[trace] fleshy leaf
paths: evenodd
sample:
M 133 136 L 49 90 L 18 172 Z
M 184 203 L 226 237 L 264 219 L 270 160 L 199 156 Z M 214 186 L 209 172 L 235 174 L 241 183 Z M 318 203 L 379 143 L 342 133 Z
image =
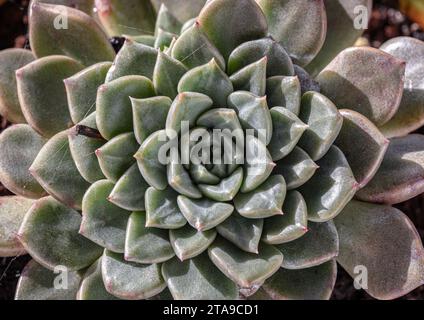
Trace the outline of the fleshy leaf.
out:
M 45 268 L 34 260 L 30 260 L 23 270 L 18 282 L 15 295 L 15 300 L 75 300 L 76 294 L 82 277 L 76 272 L 66 272 L 66 281 L 67 287 L 64 289 L 64 282 L 59 282 L 62 280 L 59 274 Z M 54 288 L 56 284 L 59 288 Z M 59 269 L 57 270 L 61 271 L 64 269 Z
M 211 262 L 206 253 L 183 262 L 176 258 L 166 262 L 162 266 L 162 273 L 167 283 L 169 289 L 174 299 L 179 300 L 235 300 L 238 296 L 238 291 L 236 286 L 233 282 L 220 272 L 218 268 Z
M 39 3 L 33 3 L 30 10 L 29 21 L 29 34 L 31 47 L 35 55 L 39 58 L 52 55 L 65 55 L 77 60 L 86 66 L 105 61 L 111 61 L 115 58 L 115 53 L 113 48 L 110 44 L 106 35 L 98 24 L 93 18 L 79 10 L 64 6 Z
M 274 216 L 264 220 L 264 226 L 262 234 L 262 241 L 269 244 L 279 244 L 288 242 L 288 243 L 301 237 L 308 231 L 307 226 L 308 222 L 307 209 L 305 201 L 300 193 L 296 191 L 288 192 L 284 201 L 283 208 L 283 215 Z
M 0 136 L 0 181 L 6 188 L 16 194 L 29 198 L 38 198 L 45 195 L 45 191 L 31 174 L 28 170 L 39 152 L 43 146 L 46 140 L 33 130 L 29 125 L 19 124 L 11 127 L 2 132 Z
M 178 93 L 187 92 L 195 92 L 202 93 L 211 98 L 216 106 L 226 106 L 227 98 L 233 91 L 233 86 L 230 80 L 214 59 L 213 59 L 208 63 L 192 69 L 185 74 L 181 79 L 178 85 Z M 221 0 L 214 0 L 219 1 Z
M 367 292 L 374 297 L 380 299 L 395 299 L 406 294 L 424 283 L 424 249 L 420 238 L 412 222 L 400 211 L 391 207 L 356 201 L 351 201 L 335 220 L 340 240 L 340 250 L 337 260 L 346 271 L 353 277 L 358 274 L 356 269 L 358 265 L 365 267 L 368 273 Z
M 301 90 L 302 95 L 309 91 L 321 92 L 321 89 L 319 84 L 316 80 L 316 79 L 311 76 L 306 70 L 299 66 L 295 64 L 294 67 L 295 72 L 295 76 L 297 76 L 300 82 Z
M 146 220 L 146 227 L 153 227 L 165 229 L 177 229 L 183 227 L 187 223 L 178 206 L 177 200 L 178 194 L 173 189 L 169 187 L 163 190 L 158 190 L 152 187 L 150 187 L 145 194 Z
M 153 35 L 141 35 L 133 36 L 127 35 L 126 38 L 127 39 L 131 40 L 140 44 L 142 44 L 154 48 L 155 38 Z M 121 49 L 122 51 L 122 48 Z
M 89 266 L 102 254 L 102 248 L 78 233 L 81 222 L 81 215 L 76 211 L 67 207 L 51 197 L 45 197 L 35 202 L 25 217 L 18 234 L 19 239 L 26 250 L 37 262 L 46 267 L 54 271 L 57 266 L 65 266 L 69 271 L 79 270 Z
M 228 277 L 242 288 L 248 288 L 257 285 L 261 285 L 262 283 L 279 269 L 283 260 L 283 256 L 275 247 L 262 243 L 259 247 L 259 253 L 251 253 L 242 251 L 238 248 L 223 238 L 219 238 L 209 247 L 208 252 L 210 258 L 215 265 Z
M 202 198 L 202 194 L 197 186 L 193 182 L 189 174 L 184 167 L 179 161 L 171 161 L 167 167 L 167 176 L 169 185 L 180 194 L 184 195 L 191 198 L 197 199 Z
M 357 112 L 350 110 L 344 109 L 339 111 L 343 117 L 343 125 L 335 143 L 341 150 L 345 156 L 354 174 L 356 180 L 359 184 L 360 189 L 369 182 L 375 174 L 380 166 L 388 146 L 389 142 L 372 122 Z
M 133 164 L 120 178 L 117 182 L 108 198 L 109 201 L 118 206 L 126 210 L 133 211 L 141 211 L 145 209 L 145 203 L 144 196 L 145 192 L 149 186 L 145 181 L 142 176 L 138 168 L 138 164 Z
M 103 85 L 98 88 L 96 119 L 98 128 L 103 137 L 109 140 L 119 134 L 133 131 L 132 107 L 130 97 L 138 99 L 147 98 L 155 95 L 153 84 L 148 78 L 141 76 L 125 76 Z
M 29 169 L 29 170 L 39 183 L 50 195 L 67 205 L 78 210 L 81 209 L 82 199 L 86 190 L 88 189 L 89 183 L 81 177 L 76 166 L 71 154 L 69 144 L 67 130 L 57 134 L 46 143 L 40 151 Z
M 215 229 L 204 231 L 198 231 L 190 226 L 191 225 L 187 225 L 181 228 L 169 231 L 169 237 L 174 251 L 178 258 L 182 261 L 193 258 L 197 256 L 206 250 L 212 243 L 215 240 L 217 233 Z
M 305 199 L 308 210 L 308 217 L 310 221 L 318 222 L 322 222 L 330 220 L 337 216 L 344 207 L 354 196 L 358 188 L 358 184 L 355 180 L 352 172 L 346 159 L 339 148 L 332 146 L 324 157 L 316 163 L 320 167 L 310 180 L 298 189 Z
M 93 11 L 94 1 L 96 0 L 32 0 L 32 2 L 39 2 L 60 5 L 62 5 L 77 9 L 84 12 L 89 15 L 93 15 Z
M 402 97 L 404 83 L 403 79 L 405 71 L 405 62 L 386 53 L 377 49 L 362 47 L 357 47 L 344 50 L 316 77 L 321 87 L 321 92 L 339 107 L 354 110 L 364 115 L 378 126 L 383 125 L 391 119 L 397 111 Z
M 239 190 L 241 186 L 243 179 L 243 169 L 239 168 L 229 176 L 226 178 L 222 179 L 220 183 L 216 185 L 211 185 L 199 184 L 198 187 L 203 194 L 205 196 L 210 199 L 217 201 L 225 202 L 226 201 L 231 201 L 235 197 Z
M 192 177 L 193 181 L 200 185 L 201 184 L 215 185 L 219 183 L 221 179 L 217 176 L 213 174 L 204 166 L 200 164 L 198 165 L 194 164 L 190 164 L 190 176 Z
M 311 0 L 286 0 L 282 1 L 268 0 L 257 0 L 267 19 L 269 27 L 269 32 L 274 39 L 280 42 L 297 64 L 306 65 L 317 55 L 323 44 L 325 39 L 327 29 L 326 18 L 326 14 L 323 0 L 309 1 Z
M 394 204 L 402 202 L 412 198 L 424 192 L 424 135 L 413 134 L 403 137 L 390 139 L 390 143 L 381 165 L 374 177 L 365 187 L 358 192 L 356 196 L 361 200 L 370 202 Z
M 73 124 L 70 115 L 66 95 L 65 87 L 63 80 L 80 71 L 84 67 L 76 61 L 68 57 L 62 56 L 49 56 L 35 61 L 16 71 L 16 75 L 19 99 L 23 112 L 28 123 L 37 131 L 46 137 L 51 137 L 55 134 L 70 127 Z
M 242 250 L 247 252 L 254 253 L 258 254 L 258 249 L 263 227 L 264 219 L 248 219 L 242 216 L 238 213 L 234 212 L 230 217 L 220 224 L 216 228 L 219 234 L 224 238 L 231 242 Z
M 107 180 L 101 180 L 94 183 L 87 191 L 83 199 L 82 214 L 82 222 L 79 232 L 87 238 L 107 249 L 122 253 L 124 253 L 126 227 L 130 212 L 116 206 L 107 200 L 107 198 L 114 187 L 113 183 Z
M 297 76 L 292 76 L 288 77 L 282 76 L 275 76 L 267 79 L 266 90 L 266 94 L 268 105 L 269 107 L 273 107 L 278 106 L 284 107 L 290 111 L 298 117 L 300 111 L 301 97 L 301 87 L 299 79 Z
M 18 196 L 2 196 L 0 199 L 0 257 L 9 257 L 18 256 L 24 254 L 25 250 L 18 238 L 18 231 L 26 214 L 32 205 L 34 201 Z
M 265 218 L 277 215 L 282 214 L 282 208 L 286 193 L 286 185 L 283 176 L 279 175 L 273 175 L 257 188 L 249 193 L 240 193 L 235 197 L 234 202 L 237 211 L 243 216 L 247 218 Z
M 159 11 L 161 5 L 164 4 L 175 17 L 182 23 L 187 21 L 197 16 L 207 0 L 151 0 L 152 3 L 157 11 Z
M 267 21 L 262 11 L 254 0 L 242 0 L 236 1 L 214 0 L 208 2 L 199 14 L 198 21 L 202 29 L 213 44 L 218 48 L 226 60 L 235 48 L 246 41 L 253 40 L 266 36 L 267 30 Z
M 264 96 L 266 92 L 266 75 L 267 61 L 267 57 L 263 57 L 263 58 L 245 67 L 239 71 L 230 76 L 230 79 L 234 87 L 234 90 L 243 90 L 248 91 L 258 96 Z
M 155 48 L 161 51 L 165 51 L 171 44 L 176 37 L 178 37 L 177 35 L 173 33 L 167 32 L 161 29 L 159 29 L 155 40 L 154 47 Z
M 70 77 L 64 80 L 66 90 L 69 109 L 71 117 L 74 123 L 78 123 L 96 110 L 96 99 L 98 87 L 105 82 L 106 75 L 113 63 L 107 62 L 102 62 L 89 67 Z
M 302 136 L 299 142 L 299 146 L 311 156 L 312 160 L 316 161 L 322 158 L 329 149 L 339 134 L 343 122 L 343 118 L 333 103 L 324 96 L 316 92 L 308 92 L 303 95 L 301 105 L 300 119 L 309 126 Z
M 174 15 L 168 10 L 167 6 L 162 3 L 159 9 L 156 21 L 155 30 L 155 34 L 157 34 L 159 28 L 168 32 L 175 33 L 173 34 L 178 34 L 181 30 L 182 26 L 180 21 L 178 21 Z
M 150 265 L 134 263 L 125 261 L 123 255 L 106 250 L 105 251 L 102 257 L 102 274 L 106 290 L 113 295 L 122 299 L 133 300 L 139 300 L 149 298 L 159 293 L 166 288 L 166 284 L 161 273 L 161 266 L 157 264 L 150 264 Z
M 146 227 L 146 212 L 133 212 L 129 219 L 127 227 L 125 249 L 125 260 L 142 264 L 147 264 L 160 263 L 171 259 L 175 254 L 169 240 L 168 231 L 164 229 Z
M 184 216 L 192 227 L 196 228 L 199 231 L 206 231 L 211 229 L 220 224 L 232 214 L 234 208 L 231 204 L 219 202 L 212 201 L 205 198 L 199 200 L 191 199 L 187 197 L 183 196 L 178 196 L 177 200 L 179 208 Z
M 25 123 L 26 121 L 21 109 L 18 97 L 17 86 L 15 72 L 29 63 L 34 61 L 35 57 L 30 50 L 18 49 L 7 49 L 0 52 L 0 64 L 1 68 L 0 77 L 0 114 L 11 122 L 14 123 Z

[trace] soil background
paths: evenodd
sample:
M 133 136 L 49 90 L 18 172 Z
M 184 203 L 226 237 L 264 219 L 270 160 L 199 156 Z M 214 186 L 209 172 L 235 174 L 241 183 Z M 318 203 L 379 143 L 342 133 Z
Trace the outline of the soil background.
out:
M 388 39 L 399 36 L 411 36 L 424 41 L 424 31 L 418 24 L 410 20 L 400 12 L 398 0 L 376 0 L 374 6 L 370 25 L 364 36 L 371 46 L 378 47 Z M 0 0 L 0 50 L 12 47 L 29 47 L 27 36 L 27 12 L 28 0 Z M 0 300 L 8 300 L 13 299 L 16 286 L 21 270 L 30 259 L 29 255 L 10 258 L 0 258 Z M 331 300 L 373 300 L 365 291 L 354 289 L 352 280 L 343 269 L 339 267 L 336 285 Z M 424 240 L 424 194 L 396 206 L 411 218 Z M 404 300 L 424 300 L 424 285 L 400 299 Z M 0 132 L 10 124 L 0 116 Z M 0 196 L 11 195 L 11 193 L 0 184 Z M 424 134 L 424 127 L 417 131 Z

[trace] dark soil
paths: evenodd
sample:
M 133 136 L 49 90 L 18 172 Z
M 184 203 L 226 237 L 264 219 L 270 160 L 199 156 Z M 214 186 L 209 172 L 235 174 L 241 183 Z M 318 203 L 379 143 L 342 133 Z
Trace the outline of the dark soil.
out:
M 382 0 L 375 3 L 369 30 L 364 35 L 369 41 L 372 46 L 379 47 L 385 40 L 398 36 L 412 36 L 419 39 L 424 40 L 424 31 L 415 23 L 409 20 L 401 13 L 397 9 L 398 5 L 396 0 Z M 0 7 L 0 49 L 12 47 L 28 47 L 26 33 L 27 25 L 26 8 L 28 4 L 29 0 L 9 0 Z M 21 257 L 7 258 L 0 258 L 0 300 L 8 300 L 13 299 L 16 284 L 22 269 L 30 259 L 29 255 Z M 331 299 L 336 300 L 369 300 L 374 299 L 362 290 L 355 290 L 353 286 L 353 282 L 349 275 L 341 268 L 339 268 L 337 282 Z M 424 240 L 424 194 L 406 202 L 396 206 L 407 214 L 414 223 Z M 424 285 L 400 299 L 413 300 L 424 300 Z M 4 119 L 0 117 L 0 132 L 6 128 L 9 124 Z M 0 184 L 0 196 L 12 194 Z M 117 46 L 120 44 L 117 38 L 111 42 Z M 417 132 L 424 134 L 424 127 Z

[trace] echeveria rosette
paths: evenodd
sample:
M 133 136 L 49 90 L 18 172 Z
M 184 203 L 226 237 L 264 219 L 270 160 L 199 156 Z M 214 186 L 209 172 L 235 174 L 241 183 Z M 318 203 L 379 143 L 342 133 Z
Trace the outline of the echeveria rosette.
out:
M 151 31 L 132 34 L 115 58 L 105 34 L 92 18 L 78 10 L 36 3 L 29 17 L 33 52 L 12 49 L 0 53 L 2 63 L 0 109 L 16 124 L 0 135 L 0 181 L 17 196 L 0 198 L 0 255 L 7 256 L 28 253 L 34 258 L 26 267 L 18 284 L 16 299 L 235 299 L 239 298 L 276 299 L 329 299 L 336 277 L 336 260 L 353 276 L 357 265 L 368 267 L 368 292 L 376 298 L 389 299 L 403 295 L 424 282 L 424 249 L 415 228 L 402 212 L 387 205 L 408 199 L 424 191 L 424 138 L 420 135 L 395 136 L 409 133 L 423 122 L 420 110 L 410 118 L 406 109 L 424 105 L 420 89 L 424 69 L 420 60 L 423 42 L 401 38 L 385 44 L 382 49 L 360 48 L 341 49 L 350 45 L 359 32 L 349 27 L 352 17 L 337 16 L 342 11 L 350 12 L 343 1 L 209 0 L 196 19 L 179 8 L 141 0 L 131 13 L 117 1 L 97 1 L 101 21 L 109 33 L 124 34 L 120 27 L 127 16 L 127 26 Z M 257 171 L 254 164 L 160 163 L 158 155 L 170 132 L 180 132 L 182 121 L 187 121 L 193 134 L 210 137 L 212 129 L 240 129 L 246 156 L 261 148 L 266 153 L 265 170 Z M 70 30 L 87 30 L 80 38 L 60 36 L 62 31 L 51 28 L 53 16 L 67 11 Z M 53 286 L 57 265 L 69 269 L 69 289 L 56 291 Z M 147 14 L 152 8 L 158 12 L 157 21 L 131 19 L 133 13 Z M 313 80 L 303 68 L 312 70 L 332 60 Z M 188 143 L 186 148 L 193 153 L 200 143 Z M 247 136 L 247 128 L 264 137 Z M 352 1 L 369 6 L 371 1 Z M 347 37 L 339 42 L 341 29 Z M 405 42 L 412 50 L 402 50 Z

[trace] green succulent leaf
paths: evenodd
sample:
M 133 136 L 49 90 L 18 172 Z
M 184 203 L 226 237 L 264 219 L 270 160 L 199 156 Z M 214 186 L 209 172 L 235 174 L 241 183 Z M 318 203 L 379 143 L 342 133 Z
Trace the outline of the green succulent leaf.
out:
M 77 60 L 85 66 L 89 66 L 98 62 L 111 61 L 115 58 L 115 53 L 113 48 L 110 44 L 106 35 L 98 24 L 93 18 L 79 10 L 64 6 L 39 3 L 33 3 L 30 10 L 29 27 L 29 36 L 32 50 L 37 58 L 53 55 L 66 55 Z
M 269 27 L 269 32 L 276 41 L 280 42 L 297 64 L 306 65 L 316 56 L 322 47 L 325 40 L 327 30 L 325 6 L 323 0 L 312 1 L 308 0 L 285 0 L 281 1 L 275 0 L 257 0 L 267 19 Z
M 155 48 L 159 50 L 164 51 L 168 48 L 169 48 L 174 39 L 178 37 L 176 34 L 165 31 L 161 29 L 159 29 L 154 43 L 154 48 Z
M 105 82 L 106 75 L 112 64 L 111 62 L 101 62 L 89 67 L 70 77 L 64 80 L 64 84 L 65 84 L 70 115 L 74 123 L 78 123 L 80 122 L 96 110 L 96 99 L 98 87 Z
M 82 210 L 82 220 L 79 232 L 84 236 L 92 241 L 105 248 L 116 252 L 123 253 L 125 246 L 125 238 L 127 223 L 131 213 L 113 204 L 107 199 L 113 189 L 114 184 L 107 180 L 100 180 L 91 185 L 84 196 Z
M 266 92 L 267 57 L 263 57 L 263 58 L 253 63 L 248 65 L 239 71 L 230 76 L 230 79 L 233 85 L 235 90 L 243 90 L 248 91 L 258 96 L 264 96 Z
M 143 76 L 125 76 L 100 86 L 98 90 L 96 118 L 98 128 L 103 137 L 109 140 L 119 134 L 129 132 L 133 130 L 132 108 L 130 97 L 140 99 L 155 96 L 155 90 L 151 81 L 147 78 Z
M 364 289 L 374 297 L 380 299 L 395 299 L 406 294 L 424 283 L 424 249 L 420 238 L 412 222 L 400 211 L 392 207 L 356 201 L 351 201 L 335 220 L 340 240 L 340 250 L 337 260 L 346 271 L 353 277 L 357 275 L 356 268 L 359 265 L 368 269 L 368 288 Z
M 181 262 L 178 258 L 174 258 L 166 262 L 162 265 L 162 273 L 174 299 L 179 300 L 235 300 L 238 296 L 238 292 L 237 287 L 234 282 L 229 279 L 211 262 L 206 253 L 191 259 Z
M 18 238 L 18 232 L 26 213 L 28 212 L 34 201 L 20 196 L 2 196 L 0 199 L 0 257 L 9 257 L 18 256 L 24 254 L 25 250 Z
M 240 167 L 229 176 L 221 180 L 219 184 L 215 185 L 201 184 L 198 185 L 199 190 L 201 191 L 203 195 L 212 200 L 223 202 L 230 201 L 234 198 L 240 189 L 243 181 L 243 169 Z
M 33 130 L 29 125 L 23 124 L 18 124 L 6 129 L 0 136 L 0 150 L 3 150 L 0 154 L 0 181 L 6 188 L 16 194 L 29 198 L 39 198 L 45 195 L 45 191 L 40 185 L 34 177 L 30 174 L 29 169 L 34 160 L 46 141 L 46 140 Z
M 26 250 L 37 262 L 46 267 L 54 271 L 57 266 L 63 266 L 72 271 L 80 270 L 92 264 L 102 254 L 102 248 L 81 235 L 78 232 L 81 222 L 81 215 L 76 211 L 64 205 L 51 197 L 47 197 L 36 201 L 28 212 L 23 221 L 18 233 L 19 239 Z
M 42 187 L 52 196 L 61 202 L 77 210 L 81 209 L 82 199 L 90 184 L 85 180 L 82 177 L 79 173 L 71 154 L 68 139 L 68 131 L 64 131 L 57 134 L 52 138 L 43 146 L 29 169 L 31 173 Z
M 152 187 L 147 189 L 145 196 L 146 218 L 146 227 L 154 227 L 164 229 L 177 229 L 183 227 L 187 223 L 178 206 L 177 201 L 178 193 L 169 187 L 163 190 L 158 190 Z
M 34 260 L 30 260 L 23 270 L 17 285 L 15 296 L 15 300 L 75 300 L 76 294 L 82 277 L 76 272 L 67 272 L 66 287 L 62 287 L 66 284 L 60 281 L 64 279 L 58 279 L 58 274 L 50 270 L 45 268 Z M 56 284 L 59 288 L 55 288 Z
M 266 90 L 266 94 L 268 105 L 272 107 L 277 106 L 283 107 L 287 109 L 297 116 L 299 115 L 301 102 L 301 85 L 298 76 L 274 76 L 267 79 Z
M 202 194 L 199 189 L 192 181 L 189 174 L 181 163 L 173 161 L 167 165 L 167 176 L 169 185 L 180 194 L 184 195 L 191 198 L 197 199 L 202 198 Z
M 142 44 L 149 47 L 154 47 L 155 40 L 156 40 L 155 36 L 151 35 L 136 35 L 138 36 L 125 35 L 126 39 L 137 43 Z M 121 49 L 122 51 L 122 48 Z
M 339 111 L 343 117 L 343 125 L 335 143 L 341 150 L 345 156 L 354 174 L 356 180 L 361 188 L 367 184 L 376 173 L 382 162 L 389 144 L 389 142 L 372 122 L 362 115 L 352 110 L 343 109 Z
M 207 0 L 150 0 L 157 11 L 159 11 L 162 4 L 164 4 L 175 17 L 182 23 L 183 23 L 197 16 Z
M 38 132 L 46 137 L 51 137 L 60 131 L 67 129 L 73 125 L 69 111 L 67 102 L 65 86 L 63 80 L 78 72 L 83 69 L 82 65 L 76 61 L 68 57 L 62 56 L 49 56 L 35 61 L 18 70 L 16 75 L 19 99 L 25 117 L 29 124 Z
M 316 161 L 322 158 L 327 152 L 337 137 L 341 129 L 343 121 L 343 117 L 338 111 L 336 107 L 328 98 L 317 92 L 307 92 L 302 96 L 301 105 L 301 112 L 299 116 L 300 119 L 309 126 L 302 136 L 299 142 L 299 146 L 311 156 L 312 160 Z
M 299 188 L 299 190 L 305 199 L 308 210 L 308 217 L 310 221 L 318 222 L 322 222 L 330 220 L 337 216 L 344 207 L 354 196 L 358 188 L 358 184 L 355 179 L 347 161 L 342 152 L 337 147 L 332 146 L 327 153 L 321 160 L 317 162 L 319 169 L 309 181 Z
M 243 216 L 247 218 L 265 218 L 277 215 L 283 214 L 282 209 L 283 204 L 286 194 L 286 185 L 283 176 L 279 175 L 273 175 L 266 180 L 266 181 L 253 191 L 246 193 L 239 193 L 234 199 L 234 204 L 238 212 Z
M 212 185 L 217 185 L 221 180 L 220 178 L 212 173 L 204 166 L 200 164 L 196 165 L 197 164 L 190 164 L 190 175 L 194 182 L 195 182 L 199 185 L 203 184 Z
M 424 192 L 424 135 L 413 134 L 402 137 L 391 139 L 388 148 L 381 165 L 372 180 L 362 189 L 356 195 L 358 199 L 371 202 L 393 204 L 402 202 L 410 199 Z
M 159 9 L 156 21 L 155 28 L 155 34 L 157 35 L 159 29 L 160 29 L 176 34 L 180 33 L 182 26 L 181 22 L 177 20 L 177 19 L 168 9 L 166 5 L 162 3 Z
M 32 3 L 41 3 L 39 2 L 51 4 L 62 5 L 77 9 L 84 12 L 89 15 L 93 15 L 93 9 L 95 0 L 32 0 Z
M 233 205 L 226 203 L 213 201 L 206 198 L 198 199 L 192 199 L 181 195 L 177 197 L 178 206 L 179 208 L 186 219 L 191 226 L 199 231 L 206 231 L 211 229 L 215 227 L 221 223 L 231 215 L 234 209 Z
M 274 247 L 263 243 L 259 245 L 259 253 L 244 252 L 223 238 L 219 238 L 209 247 L 208 252 L 209 256 L 213 263 L 229 278 L 241 287 L 244 288 L 249 288 L 253 286 L 260 285 L 280 268 L 281 264 L 283 261 L 283 255 Z
M 182 261 L 193 258 L 199 255 L 206 250 L 212 243 L 215 240 L 217 233 L 215 229 L 204 231 L 199 231 L 193 228 L 189 225 L 185 225 L 184 227 L 177 229 L 169 231 L 169 236 L 172 247 L 174 251 L 178 258 Z
M 105 251 L 102 257 L 102 274 L 106 290 L 113 295 L 122 299 L 135 300 L 147 299 L 158 294 L 165 289 L 166 285 L 161 273 L 161 266 L 158 264 L 141 264 L 125 261 L 123 255 L 106 250 Z
M 16 70 L 20 69 L 29 63 L 31 63 L 35 58 L 31 51 L 22 49 L 8 49 L 0 52 L 0 114 L 13 123 L 27 123 L 22 112 L 18 97 L 17 86 L 15 74 Z
M 358 47 L 344 50 L 316 77 L 321 87 L 321 92 L 325 95 L 339 107 L 346 108 L 356 111 L 364 115 L 378 126 L 385 124 L 394 116 L 398 109 L 402 96 L 404 84 L 403 78 L 405 73 L 405 62 L 382 51 L 372 48 Z
M 292 191 L 287 193 L 283 206 L 283 215 L 278 215 L 264 220 L 264 225 L 262 235 L 262 241 L 269 244 L 277 244 L 288 243 L 301 237 L 308 231 L 307 224 L 308 226 L 308 220 L 307 209 L 305 201 L 300 193 L 296 191 Z

